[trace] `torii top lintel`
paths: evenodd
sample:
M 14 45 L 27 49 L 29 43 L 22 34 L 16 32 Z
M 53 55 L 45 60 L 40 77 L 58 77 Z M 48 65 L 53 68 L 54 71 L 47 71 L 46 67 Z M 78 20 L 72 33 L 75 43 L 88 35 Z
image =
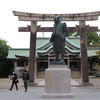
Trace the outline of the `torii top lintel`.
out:
M 98 20 L 99 14 L 100 16 L 100 11 L 91 12 L 85 13 L 81 13 L 67 14 L 43 14 L 29 13 L 14 11 L 13 10 L 13 14 L 16 16 L 18 16 L 18 19 L 21 21 L 53 21 L 55 15 L 56 15 L 60 16 L 60 20 L 63 21 L 78 21 L 83 20 L 87 21 Z

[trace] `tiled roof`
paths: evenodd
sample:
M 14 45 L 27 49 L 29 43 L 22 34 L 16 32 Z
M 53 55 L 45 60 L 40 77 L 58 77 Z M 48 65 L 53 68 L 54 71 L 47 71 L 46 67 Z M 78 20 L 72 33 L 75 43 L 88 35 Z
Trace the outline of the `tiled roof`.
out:
M 52 49 L 53 51 L 53 46 L 51 44 L 49 40 L 49 38 L 37 38 L 37 42 L 36 47 L 37 45 L 36 50 L 36 57 L 39 57 L 39 55 L 46 55 L 51 52 Z M 79 57 L 81 57 L 80 50 L 80 45 L 79 47 L 80 42 L 80 38 L 76 38 L 70 37 L 71 38 L 66 38 L 66 45 L 68 46 L 65 46 L 65 51 L 66 51 L 73 55 L 79 55 Z M 7 58 L 10 59 L 19 59 L 16 57 L 29 57 L 29 48 L 11 48 L 8 53 L 8 54 Z M 93 48 L 86 48 L 88 49 L 87 52 L 88 57 L 96 56 L 95 52 L 99 50 L 100 50 L 100 48 L 95 48 L 91 47 Z

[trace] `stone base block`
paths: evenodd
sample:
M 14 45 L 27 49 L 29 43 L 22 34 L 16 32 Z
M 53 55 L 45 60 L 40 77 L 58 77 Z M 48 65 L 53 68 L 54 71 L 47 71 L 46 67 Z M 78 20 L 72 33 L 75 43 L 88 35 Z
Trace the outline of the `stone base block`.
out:
M 71 92 L 71 74 L 70 69 L 67 68 L 67 65 L 49 65 L 49 67 L 50 68 L 46 69 L 45 74 L 45 92 L 42 96 L 42 98 L 58 98 L 56 97 L 61 98 L 70 97 L 74 97 L 74 96 Z
M 47 99 L 54 98 L 73 98 L 75 96 L 71 93 L 61 94 L 47 93 L 44 93 L 42 96 L 42 98 L 49 98 Z
M 61 60 L 57 61 L 53 60 L 54 61 L 50 62 L 50 65 L 66 65 L 66 63 L 65 62 Z
M 78 85 L 80 86 L 93 86 L 93 83 L 85 82 L 83 82 Z

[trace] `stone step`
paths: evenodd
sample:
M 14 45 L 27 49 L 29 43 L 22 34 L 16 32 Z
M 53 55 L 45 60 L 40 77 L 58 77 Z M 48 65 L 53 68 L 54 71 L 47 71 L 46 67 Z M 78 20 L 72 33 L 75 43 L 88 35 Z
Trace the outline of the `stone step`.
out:
M 39 73 L 38 71 L 37 77 L 40 78 L 44 78 L 45 76 L 45 71 L 40 71 Z
M 71 77 L 80 77 L 81 75 L 79 71 L 71 71 Z M 37 77 L 42 78 L 46 77 L 45 76 L 45 72 L 44 71 L 40 71 L 39 73 L 38 71 Z
M 79 86 L 79 83 L 75 81 L 72 79 L 71 80 L 71 86 Z M 45 86 L 45 80 L 42 81 L 37 84 L 37 86 Z
M 71 71 L 71 77 L 80 77 L 81 75 L 82 74 L 78 71 Z

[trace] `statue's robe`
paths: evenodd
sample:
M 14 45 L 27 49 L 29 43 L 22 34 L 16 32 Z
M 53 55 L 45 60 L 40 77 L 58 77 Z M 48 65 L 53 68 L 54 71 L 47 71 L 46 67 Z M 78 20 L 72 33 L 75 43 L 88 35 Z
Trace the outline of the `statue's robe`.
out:
M 54 30 L 51 37 L 50 41 L 53 42 L 53 47 L 54 53 L 60 53 L 64 52 L 65 48 L 65 39 L 68 33 L 67 27 L 65 23 L 60 22 L 56 25 L 55 23 L 54 25 Z

